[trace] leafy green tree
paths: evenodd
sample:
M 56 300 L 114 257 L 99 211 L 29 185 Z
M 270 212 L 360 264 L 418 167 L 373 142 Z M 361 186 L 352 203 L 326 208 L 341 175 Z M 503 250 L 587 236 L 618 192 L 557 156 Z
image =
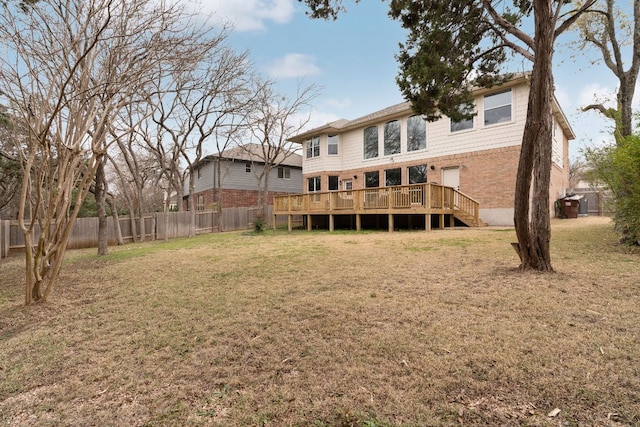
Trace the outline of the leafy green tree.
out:
M 601 148 L 589 149 L 585 150 L 585 157 L 592 168 L 593 177 L 602 182 L 611 190 L 615 198 L 615 227 L 623 236 L 621 241 L 631 245 L 640 245 L 640 133 L 619 139 L 616 143 Z
M 500 81 L 503 66 L 510 51 L 521 55 L 533 63 L 527 114 L 516 181 L 514 208 L 514 219 L 522 270 L 551 271 L 549 192 L 552 158 L 552 107 L 554 82 L 552 70 L 553 55 L 556 38 L 571 26 L 579 16 L 590 8 L 596 0 L 589 0 L 574 9 L 568 0 L 515 0 L 509 2 L 486 0 L 390 0 L 390 16 L 400 21 L 409 32 L 406 43 L 401 45 L 399 54 L 400 72 L 397 81 L 404 96 L 411 101 L 416 112 L 424 114 L 428 120 L 434 120 L 444 114 L 453 118 L 469 117 L 472 108 L 460 111 L 460 105 L 472 105 L 471 92 L 474 86 L 488 86 Z M 344 8 L 343 0 L 301 0 L 310 7 L 312 17 L 335 18 Z M 527 17 L 533 20 L 534 36 L 520 28 Z
M 633 101 L 640 71 L 640 1 L 634 1 L 631 9 L 626 2 L 616 2 L 612 0 L 598 0 L 595 6 L 578 20 L 576 27 L 580 37 L 578 44 L 579 50 L 589 52 L 588 47 L 595 48 L 603 63 L 618 80 L 615 107 L 609 107 L 597 102 L 583 107 L 583 111 L 595 110 L 614 122 L 614 138 L 619 147 L 611 146 L 600 149 L 586 151 L 593 165 L 592 173 L 596 180 L 604 182 L 611 188 L 614 195 L 616 211 L 615 217 L 616 229 L 623 234 L 622 240 L 637 244 L 638 240 L 637 222 L 640 217 L 640 210 L 637 204 L 637 182 L 629 178 L 633 171 L 628 168 L 629 164 L 633 165 L 637 136 L 632 137 L 633 129 Z

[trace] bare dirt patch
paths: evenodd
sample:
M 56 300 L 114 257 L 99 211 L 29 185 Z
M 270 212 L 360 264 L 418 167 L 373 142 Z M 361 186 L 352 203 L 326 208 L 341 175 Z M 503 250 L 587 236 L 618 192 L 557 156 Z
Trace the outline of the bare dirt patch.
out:
M 509 243 L 515 240 L 514 230 L 494 228 L 390 233 L 267 232 L 261 235 L 227 234 L 112 248 L 108 258 L 97 258 L 92 251 L 72 251 L 50 304 L 22 308 L 22 261 L 18 255 L 0 263 L 0 423 L 10 426 L 53 425 L 343 426 L 502 425 L 637 425 L 640 421 L 640 304 L 639 256 L 617 245 L 610 221 L 602 218 L 553 221 L 552 245 L 555 274 L 519 273 L 517 257 Z

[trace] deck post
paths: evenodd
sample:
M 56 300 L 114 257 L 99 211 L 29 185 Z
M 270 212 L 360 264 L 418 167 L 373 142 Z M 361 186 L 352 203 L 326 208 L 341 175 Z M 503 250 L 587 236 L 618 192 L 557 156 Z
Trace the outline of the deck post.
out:
M 334 231 L 334 216 L 333 214 L 329 214 L 329 231 L 332 232 Z
M 389 232 L 393 232 L 394 230 L 394 221 L 393 214 L 388 214 L 388 226 Z
M 450 227 L 453 228 L 455 227 L 455 217 L 453 213 L 452 213 L 450 217 Z
M 439 229 L 443 230 L 445 227 L 445 214 L 439 214 Z
M 356 231 L 361 231 L 361 214 L 357 213 L 359 214 L 356 214 Z
M 431 214 L 425 214 L 425 231 L 431 231 Z
M 307 231 L 312 231 L 312 217 L 309 213 L 307 216 Z
M 292 231 L 292 217 L 294 217 L 290 214 L 286 217 L 288 217 L 288 232 L 291 233 Z

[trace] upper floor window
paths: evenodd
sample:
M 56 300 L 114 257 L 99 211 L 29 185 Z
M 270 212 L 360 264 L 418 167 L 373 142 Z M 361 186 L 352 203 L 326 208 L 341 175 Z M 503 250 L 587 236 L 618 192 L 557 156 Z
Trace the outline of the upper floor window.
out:
M 364 175 L 365 184 L 365 188 L 368 188 L 379 187 L 379 171 L 373 171 L 369 172 L 365 172 Z
M 510 88 L 508 90 L 489 95 L 484 95 L 484 125 L 489 125 L 511 121 L 512 113 L 512 92 Z
M 423 149 L 426 149 L 426 122 L 421 115 L 413 115 L 408 118 L 407 123 L 407 151 L 415 151 Z
M 306 158 L 310 158 L 319 157 L 320 155 L 320 138 L 316 136 L 306 141 Z
M 321 178 L 322 177 L 318 176 L 316 177 L 312 177 L 308 178 L 308 191 L 309 193 L 316 192 L 320 192 L 321 190 Z
M 251 173 L 252 169 L 252 163 L 250 162 L 246 162 L 245 165 L 245 172 L 247 173 Z
M 337 155 L 339 154 L 338 149 L 338 135 L 329 135 L 328 138 L 328 155 Z
M 290 168 L 286 167 L 278 167 L 278 178 L 283 179 L 290 179 L 291 175 L 290 177 L 291 172 Z
M 472 117 L 468 119 L 463 119 L 459 121 L 451 120 L 450 123 L 450 132 L 454 132 L 471 129 L 473 128 L 474 121 Z M 459 107 L 461 112 L 466 110 L 470 107 L 466 104 Z
M 399 168 L 393 168 L 395 169 L 391 169 L 385 170 L 385 185 L 388 186 L 394 186 L 401 185 L 401 169 Z
M 378 157 L 378 131 L 377 126 L 371 126 L 364 129 L 364 158 L 367 159 L 374 158 Z
M 384 155 L 389 155 L 396 154 L 400 153 L 400 122 L 396 120 L 385 123 L 384 128 Z
M 427 183 L 427 164 L 422 165 L 410 166 L 408 169 L 408 176 L 409 184 Z

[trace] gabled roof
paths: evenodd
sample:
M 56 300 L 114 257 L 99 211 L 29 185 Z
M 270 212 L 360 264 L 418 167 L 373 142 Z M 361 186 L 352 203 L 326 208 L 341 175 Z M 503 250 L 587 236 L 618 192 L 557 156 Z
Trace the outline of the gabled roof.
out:
M 383 118 L 391 119 L 391 118 L 405 114 L 411 110 L 411 105 L 408 101 L 398 104 L 352 120 L 341 119 L 320 127 L 315 128 L 290 138 L 290 141 L 298 143 L 302 143 L 307 139 L 313 136 L 326 133 L 337 133 L 354 128 L 377 122 Z
M 263 147 L 259 144 L 251 143 L 250 143 L 230 148 L 218 153 L 206 156 L 200 161 L 200 165 L 216 160 L 219 157 L 226 160 L 249 161 L 259 163 L 264 163 Z M 284 166 L 298 167 L 302 168 L 302 156 L 294 152 L 286 150 L 283 150 L 272 163 L 280 164 Z
M 309 138 L 323 134 L 329 134 L 338 133 L 372 124 L 378 123 L 382 120 L 390 120 L 411 113 L 412 109 L 410 102 L 403 102 L 352 120 L 341 119 L 307 131 L 290 138 L 290 141 L 301 144 Z M 481 95 L 493 91 L 498 87 L 507 88 L 530 81 L 531 72 L 519 72 L 512 74 L 512 79 L 501 85 L 490 88 L 477 88 L 473 91 L 475 95 Z M 568 139 L 575 139 L 575 134 L 554 95 L 553 104 L 554 112 L 559 123 L 567 135 Z

